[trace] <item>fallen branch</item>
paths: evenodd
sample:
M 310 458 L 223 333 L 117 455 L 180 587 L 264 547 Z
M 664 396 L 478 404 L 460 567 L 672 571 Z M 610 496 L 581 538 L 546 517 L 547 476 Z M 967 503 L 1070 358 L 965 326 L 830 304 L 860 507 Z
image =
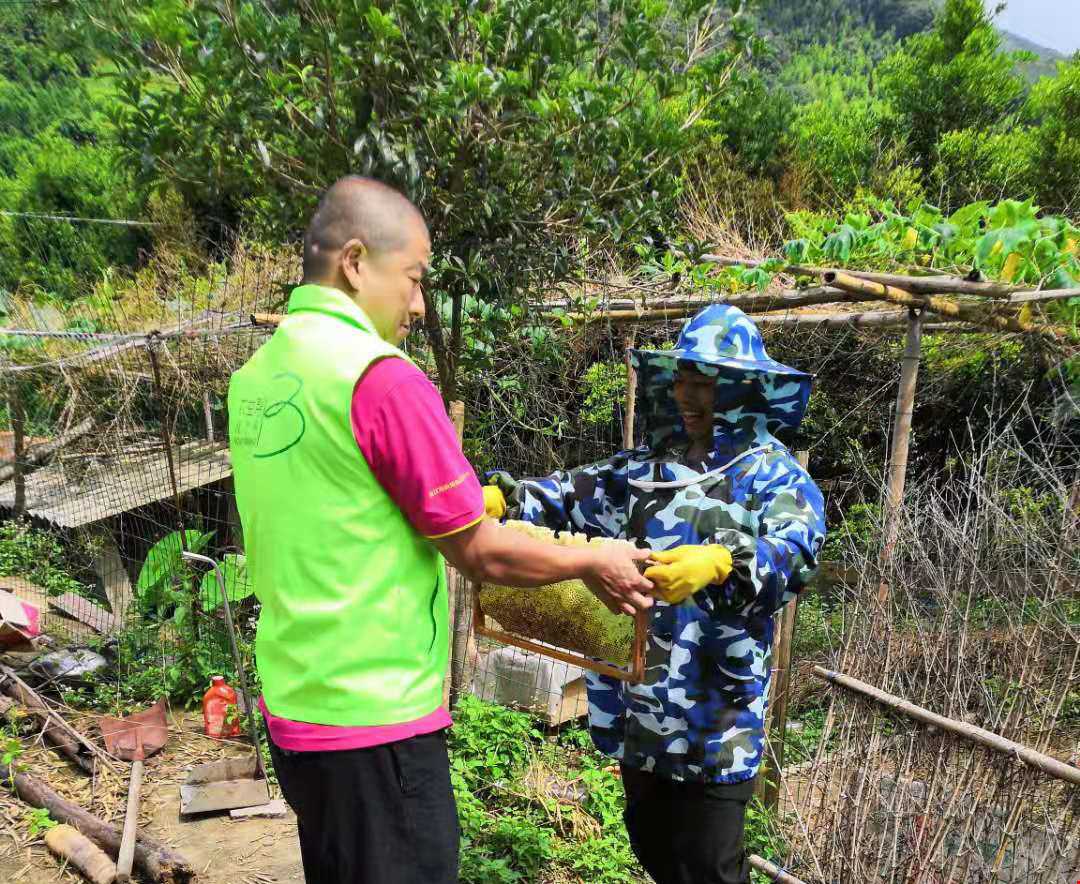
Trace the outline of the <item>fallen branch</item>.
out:
M 23 705 L 43 726 L 42 734 L 47 743 L 88 773 L 93 774 L 93 761 L 76 748 L 80 745 L 110 770 L 119 774 L 117 766 L 104 750 L 94 744 L 57 713 L 9 667 L 0 665 L 0 691 Z
M 980 306 L 959 303 L 934 295 L 916 296 L 910 291 L 886 284 L 858 278 L 847 273 L 830 271 L 823 276 L 826 282 L 839 288 L 868 297 L 888 301 L 912 308 L 920 308 L 953 319 L 991 327 L 1001 331 L 1021 333 L 1034 333 L 1055 341 L 1070 334 L 1066 329 L 1032 323 L 1014 316 L 999 315 Z
M 813 671 L 816 676 L 831 683 L 867 697 L 921 723 L 933 726 L 1006 755 L 1012 756 L 1028 765 L 1054 777 L 1076 785 L 1080 785 L 1080 769 L 1058 759 L 974 725 L 942 716 L 855 678 L 816 665 Z
M 31 806 L 48 810 L 51 817 L 59 822 L 73 826 L 114 858 L 118 853 L 122 836 L 121 830 L 62 797 L 43 781 L 27 773 L 10 771 L 0 775 L 0 784 L 13 788 L 21 799 Z M 183 884 L 193 879 L 195 874 L 190 863 L 182 856 L 139 830 L 135 850 L 135 866 L 147 878 L 165 884 Z
M 94 428 L 94 422 L 92 418 L 86 418 L 69 431 L 54 439 L 27 449 L 21 459 L 24 476 L 33 469 L 40 466 L 56 452 L 77 439 L 89 433 Z M 15 475 L 16 467 L 13 462 L 0 467 L 0 483 L 6 482 Z

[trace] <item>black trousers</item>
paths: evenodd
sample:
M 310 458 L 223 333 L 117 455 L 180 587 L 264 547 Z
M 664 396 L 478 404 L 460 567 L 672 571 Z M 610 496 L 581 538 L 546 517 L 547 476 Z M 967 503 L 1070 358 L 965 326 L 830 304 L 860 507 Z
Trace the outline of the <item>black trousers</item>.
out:
M 299 753 L 280 749 L 269 740 L 272 759 L 285 799 L 297 815 L 303 867 L 307 884 L 456 884 L 458 872 L 459 826 L 450 780 L 445 733 L 441 731 L 367 749 Z
M 658 884 L 750 884 L 750 869 L 744 848 L 745 807 L 753 795 L 753 780 L 732 785 L 681 783 L 624 766 L 621 770 L 626 796 L 625 821 L 633 850 L 646 870 Z

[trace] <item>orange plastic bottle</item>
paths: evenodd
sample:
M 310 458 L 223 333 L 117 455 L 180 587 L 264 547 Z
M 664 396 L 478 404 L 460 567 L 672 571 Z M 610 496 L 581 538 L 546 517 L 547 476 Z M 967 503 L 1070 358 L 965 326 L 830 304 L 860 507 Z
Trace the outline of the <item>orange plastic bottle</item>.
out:
M 214 676 L 211 680 L 211 685 L 203 697 L 204 735 L 218 739 L 239 736 L 240 728 L 237 712 L 237 695 L 234 689 L 226 683 L 223 676 Z

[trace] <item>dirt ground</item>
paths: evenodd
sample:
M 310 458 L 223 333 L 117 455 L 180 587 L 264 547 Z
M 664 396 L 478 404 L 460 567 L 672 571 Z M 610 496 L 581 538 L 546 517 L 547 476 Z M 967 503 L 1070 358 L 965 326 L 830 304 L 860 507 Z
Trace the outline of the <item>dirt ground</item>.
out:
M 170 715 L 170 741 L 163 751 L 147 761 L 140 823 L 147 832 L 186 857 L 196 871 L 198 884 L 273 884 L 303 881 L 294 816 L 277 819 L 231 820 L 227 813 L 182 821 L 179 814 L 179 786 L 191 765 L 245 752 L 242 746 L 225 745 L 202 736 L 200 715 Z M 47 851 L 40 837 L 30 837 L 27 830 L 29 807 L 14 796 L 0 794 L 0 881 L 4 884 L 51 884 L 58 881 L 85 881 L 80 875 L 64 868 Z M 92 780 L 64 764 L 52 753 L 36 747 L 19 758 L 28 772 L 44 779 L 58 792 L 100 816 L 122 826 L 128 769 L 125 764 L 117 774 L 105 771 Z M 100 735 L 91 718 L 71 717 L 72 723 L 97 743 Z

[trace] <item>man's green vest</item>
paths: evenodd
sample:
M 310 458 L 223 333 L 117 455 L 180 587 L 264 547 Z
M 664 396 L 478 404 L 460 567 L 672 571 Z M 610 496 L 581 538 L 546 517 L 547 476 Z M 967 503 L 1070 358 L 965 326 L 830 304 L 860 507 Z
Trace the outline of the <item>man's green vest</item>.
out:
M 355 384 L 372 362 L 384 357 L 405 358 L 399 350 L 379 338 L 366 314 L 340 290 L 306 284 L 292 291 L 287 315 L 271 338 L 231 378 L 228 397 L 230 444 L 237 506 L 242 523 L 249 576 L 261 606 L 256 639 L 257 666 L 267 706 L 274 715 L 310 723 L 351 726 L 400 723 L 423 717 L 440 707 L 448 654 L 448 608 L 443 561 L 433 545 L 415 531 L 374 475 L 355 441 L 349 413 Z

